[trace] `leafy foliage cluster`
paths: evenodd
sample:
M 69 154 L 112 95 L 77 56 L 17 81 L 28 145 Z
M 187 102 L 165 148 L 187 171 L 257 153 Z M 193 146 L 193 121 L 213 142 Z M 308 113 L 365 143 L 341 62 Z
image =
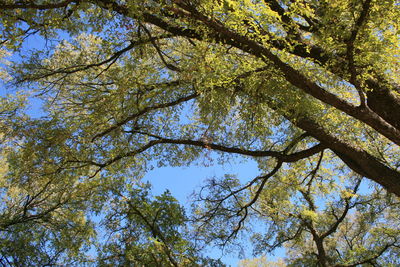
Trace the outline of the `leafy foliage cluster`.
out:
M 0 0 L 0 77 L 3 82 L 18 89 L 18 94 L 0 98 L 0 198 L 0 262 L 4 265 L 27 266 L 37 265 L 162 266 L 220 266 L 220 262 L 204 257 L 201 251 L 207 243 L 228 247 L 240 243 L 240 234 L 250 234 L 257 254 L 269 253 L 282 246 L 286 248 L 286 258 L 275 265 L 300 266 L 398 266 L 400 257 L 399 197 L 400 193 L 400 83 L 399 77 L 400 21 L 400 2 L 396 0 L 151 0 L 96 0 L 22 1 Z M 218 163 L 228 162 L 237 157 L 256 160 L 260 174 L 246 182 L 232 175 L 209 180 L 195 197 L 190 219 L 169 192 L 152 198 L 148 187 L 139 180 L 153 167 L 188 165 L 198 163 L 214 151 Z M 30 119 L 23 107 L 39 99 L 43 104 L 43 117 Z M 243 261 L 242 265 L 263 264 L 264 259 Z

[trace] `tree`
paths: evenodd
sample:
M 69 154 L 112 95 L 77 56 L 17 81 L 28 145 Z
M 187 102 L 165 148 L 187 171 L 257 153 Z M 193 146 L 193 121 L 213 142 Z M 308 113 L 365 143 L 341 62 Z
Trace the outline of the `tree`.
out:
M 99 266 L 214 266 L 209 264 L 219 264 L 215 266 L 225 266 L 221 263 L 207 258 L 201 258 L 194 244 L 190 240 L 190 236 L 185 236 L 179 228 L 184 228 L 187 219 L 183 209 L 171 195 L 167 191 L 151 200 L 148 198 L 150 184 L 146 184 L 136 189 L 129 190 L 128 197 L 117 194 L 115 199 L 112 202 L 111 208 L 104 220 L 107 231 L 107 237 L 108 241 L 100 248 L 100 255 L 98 261 Z
M 400 112 L 397 62 L 398 48 L 397 22 L 399 14 L 395 2 L 355 1 L 328 2 L 310 1 L 295 2 L 285 1 L 205 1 L 201 3 L 188 1 L 130 2 L 108 1 L 78 1 L 1 3 L 4 41 L 10 48 L 18 46 L 24 36 L 38 32 L 48 39 L 59 30 L 75 35 L 87 28 L 92 28 L 92 35 L 80 36 L 75 44 L 61 43 L 48 61 L 35 52 L 29 64 L 23 64 L 17 71 L 20 81 L 39 81 L 43 90 L 58 94 L 55 102 L 79 114 L 99 106 L 89 102 L 101 96 L 89 91 L 102 86 L 102 98 L 113 97 L 112 91 L 130 88 L 135 91 L 142 87 L 137 93 L 129 92 L 131 97 L 140 101 L 147 97 L 146 107 L 126 107 L 131 111 L 124 114 L 113 105 L 114 114 L 108 112 L 104 122 L 97 122 L 97 131 L 91 130 L 92 138 L 97 140 L 114 134 L 149 112 L 194 99 L 205 105 L 218 96 L 236 102 L 255 101 L 249 105 L 261 107 L 310 136 L 321 145 L 315 150 L 330 149 L 353 170 L 385 187 L 399 196 L 399 174 L 394 163 L 387 163 L 369 148 L 381 140 L 391 149 L 396 149 L 400 143 L 398 116 L 391 116 Z M 223 105 L 222 99 L 218 99 L 225 114 L 218 114 L 208 105 L 214 121 L 226 116 L 234 103 Z M 186 143 L 164 138 L 154 138 L 157 143 Z M 356 131 L 352 133 L 339 128 L 345 122 Z M 168 99 L 157 99 L 158 105 L 149 105 L 161 95 L 160 90 Z M 131 78 L 139 69 L 147 79 L 139 77 Z M 159 55 L 151 63 L 148 53 Z M 74 94 L 65 93 L 67 87 L 74 88 Z M 354 136 L 361 139 L 357 145 L 353 140 Z M 154 90 L 154 83 L 163 83 Z M 110 104 L 118 99 L 107 99 Z M 201 148 L 207 144 L 197 143 Z M 109 29 L 119 26 L 114 32 Z M 151 90 L 153 94 L 142 93 Z
M 370 189 L 366 190 L 368 183 L 356 174 L 346 171 L 341 165 L 329 166 L 329 169 L 335 168 L 341 175 L 333 181 L 327 173 L 329 171 L 325 162 L 331 162 L 332 156 L 321 154 L 317 162 L 305 164 L 298 163 L 296 175 L 290 171 L 283 171 L 270 178 L 265 185 L 265 189 L 260 191 L 260 186 L 249 185 L 241 186 L 234 177 L 220 181 L 212 180 L 199 197 L 200 202 L 196 207 L 197 221 L 201 226 L 202 238 L 215 241 L 223 245 L 230 239 L 237 236 L 239 230 L 248 232 L 252 237 L 252 242 L 255 246 L 255 254 L 260 255 L 272 252 L 283 245 L 286 250 L 286 257 L 277 262 L 267 262 L 265 257 L 241 261 L 242 266 L 276 266 L 280 264 L 286 266 L 395 266 L 399 265 L 400 241 L 398 237 L 400 233 L 398 218 L 400 204 L 396 198 L 375 184 L 369 184 Z
M 150 184 L 137 186 L 138 178 L 131 179 L 117 175 L 82 178 L 90 173 L 90 168 L 62 165 L 58 164 L 57 156 L 66 152 L 72 153 L 73 147 L 64 144 L 65 131 L 55 128 L 57 124 L 44 120 L 30 120 L 20 111 L 23 104 L 23 98 L 0 99 L 3 104 L 1 112 L 1 149 L 0 160 L 1 164 L 0 177 L 2 203 L 0 207 L 0 262 L 2 266 L 53 266 L 58 265 L 93 266 L 226 266 L 219 261 L 200 256 L 199 248 L 189 241 L 189 234 L 185 234 L 183 230 L 188 220 L 183 209 L 168 192 L 150 199 Z M 89 249 L 98 248 L 98 253 L 88 253 Z
M 229 160 L 236 154 L 257 159 L 262 174 L 243 186 L 229 176 L 225 180 L 211 184 L 210 193 L 219 204 L 236 197 L 238 202 L 230 202 L 237 214 L 229 217 L 233 232 L 224 236 L 228 239 L 243 227 L 249 210 L 260 204 L 274 185 L 269 182 L 285 177 L 298 180 L 289 184 L 290 192 L 308 192 L 298 187 L 303 178 L 296 174 L 318 164 L 320 153 L 329 154 L 330 163 L 325 163 L 325 177 L 335 186 L 343 169 L 353 177 L 364 177 L 382 186 L 388 192 L 400 197 L 399 147 L 400 143 L 400 89 L 398 57 L 399 53 L 399 5 L 398 1 L 348 0 L 333 1 L 217 0 L 124 1 L 114 0 L 67 0 L 63 1 L 0 1 L 2 38 L 3 47 L 21 58 L 5 68 L 15 84 L 26 90 L 30 88 L 43 99 L 47 118 L 43 118 L 19 133 L 26 155 L 39 150 L 41 162 L 25 159 L 24 168 L 12 174 L 19 179 L 33 170 L 53 170 L 62 185 L 75 180 L 83 184 L 107 180 L 106 184 L 124 185 L 118 178 L 139 176 L 153 165 L 188 165 L 211 150 L 218 152 L 220 161 Z M 27 52 L 25 41 L 39 36 L 43 45 Z M 346 207 L 346 197 L 338 202 L 339 210 Z M 217 215 L 211 210 L 201 210 L 207 215 Z M 291 193 L 287 200 L 293 201 L 297 194 Z M 225 188 L 237 188 L 227 194 Z
M 38 129 L 47 128 L 53 134 L 54 129 L 50 123 L 30 121 L 21 111 L 24 102 L 22 97 L 14 99 L 8 95 L 8 98 L 1 98 L 2 105 L 0 126 L 1 146 L 0 160 L 1 164 L 0 175 L 1 190 L 0 195 L 1 200 L 0 211 L 0 262 L 2 266 L 53 266 L 57 264 L 74 264 L 84 259 L 84 252 L 91 244 L 91 240 L 94 236 L 94 225 L 87 218 L 87 212 L 94 195 L 98 198 L 103 186 L 98 179 L 83 183 L 78 182 L 79 177 L 63 172 L 55 163 L 54 155 L 59 152 L 60 147 L 55 145 L 56 141 L 50 142 L 45 138 L 46 132 L 41 132 L 38 136 Z M 62 131 L 58 131 L 56 135 L 61 135 Z M 62 140 L 62 136 L 58 136 L 59 140 Z M 39 141 L 40 136 L 45 137 Z

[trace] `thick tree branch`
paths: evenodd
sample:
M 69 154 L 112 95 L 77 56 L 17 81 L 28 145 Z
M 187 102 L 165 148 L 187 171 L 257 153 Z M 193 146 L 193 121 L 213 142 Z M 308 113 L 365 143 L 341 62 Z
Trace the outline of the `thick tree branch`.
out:
M 400 173 L 388 167 L 371 155 L 365 151 L 354 147 L 348 143 L 330 134 L 322 127 L 314 121 L 303 116 L 301 119 L 291 120 L 294 124 L 305 131 L 325 145 L 341 158 L 346 164 L 356 172 L 367 178 L 371 179 L 380 184 L 388 191 L 400 196 Z
M 272 61 L 282 72 L 290 83 L 323 102 L 334 107 L 367 124 L 400 146 L 400 128 L 390 121 L 388 116 L 379 117 L 383 112 L 375 113 L 367 107 L 358 108 L 334 95 L 325 90 L 305 77 L 299 72 L 280 60 L 277 56 L 272 53 L 267 49 L 256 42 L 232 32 L 220 23 L 206 17 L 200 13 L 194 8 L 181 1 L 175 1 L 177 5 L 187 12 L 182 12 L 176 11 L 178 16 L 185 16 L 192 21 L 194 19 L 206 25 L 208 28 L 214 30 L 211 33 L 199 32 L 195 30 L 174 25 L 152 14 L 145 12 L 139 16 L 130 13 L 129 9 L 125 6 L 111 0 L 101 0 L 92 2 L 107 9 L 110 8 L 119 14 L 141 20 L 159 27 L 176 36 L 182 36 L 201 40 L 205 37 L 214 39 L 217 42 L 222 42 L 233 46 L 258 57 L 265 58 Z M 328 55 L 318 48 L 314 48 L 304 44 L 296 47 L 292 52 L 301 56 L 310 57 L 314 58 L 321 62 L 326 62 L 327 58 L 323 58 Z M 362 13 L 358 22 L 362 23 L 367 15 L 368 8 L 363 8 Z M 386 91 L 381 91 L 382 99 L 386 99 Z M 352 36 L 357 34 L 358 30 L 353 32 Z M 312 51 L 307 56 L 304 52 Z M 368 1 L 366 1 L 364 6 L 368 7 Z M 276 4 L 272 3 L 275 9 L 277 8 Z
M 233 46 L 257 57 L 271 61 L 282 73 L 288 82 L 324 103 L 328 104 L 365 123 L 395 143 L 400 145 L 400 131 L 395 128 L 380 117 L 367 107 L 358 107 L 340 98 L 334 94 L 328 91 L 309 79 L 300 72 L 281 60 L 278 56 L 274 54 L 268 49 L 262 46 L 255 41 L 232 31 L 228 29 L 220 22 L 215 19 L 211 19 L 199 12 L 194 8 L 179 1 L 179 6 L 188 12 L 190 16 L 186 13 L 183 14 L 190 19 L 194 19 L 203 23 L 208 28 L 214 32 L 210 37 Z
M 79 3 L 79 0 L 66 0 L 56 3 L 52 2 L 48 3 L 36 4 L 32 1 L 21 1 L 18 3 L 10 4 L 12 3 L 5 3 L 4 1 L 0 1 L 0 9 L 36 9 L 40 10 L 53 9 L 65 7 L 69 5 L 71 3 Z
M 153 134 L 143 133 L 137 130 L 137 133 L 148 135 L 152 137 L 156 138 L 159 143 L 168 144 L 188 145 L 200 147 L 233 154 L 236 154 L 254 157 L 273 157 L 283 162 L 295 162 L 302 159 L 312 156 L 320 152 L 325 149 L 325 146 L 318 144 L 310 148 L 289 154 L 284 151 L 281 152 L 268 150 L 249 150 L 235 147 L 231 147 L 223 145 L 212 143 L 200 140 L 182 139 L 172 139 L 161 137 Z

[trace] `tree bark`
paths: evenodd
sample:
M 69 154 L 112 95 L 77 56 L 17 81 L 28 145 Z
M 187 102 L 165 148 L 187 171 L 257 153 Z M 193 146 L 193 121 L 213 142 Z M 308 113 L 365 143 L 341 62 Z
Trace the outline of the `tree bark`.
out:
M 376 158 L 365 151 L 355 147 L 344 141 L 330 134 L 318 124 L 310 119 L 304 117 L 291 122 L 295 124 L 295 125 L 304 130 L 334 152 L 341 159 L 354 171 L 367 178 L 371 179 L 384 187 L 388 191 L 400 197 L 400 173 L 397 171 L 388 167 Z

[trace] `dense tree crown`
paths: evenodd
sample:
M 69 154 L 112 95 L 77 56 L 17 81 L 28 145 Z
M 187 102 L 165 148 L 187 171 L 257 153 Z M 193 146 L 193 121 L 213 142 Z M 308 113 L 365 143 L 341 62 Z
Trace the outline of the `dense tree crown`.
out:
M 400 2 L 396 0 L 151 0 L 42 0 L 24 1 L 0 0 L 0 78 L 14 93 L 0 98 L 0 264 L 8 266 L 50 266 L 58 264 L 84 266 L 222 266 L 222 262 L 204 257 L 201 249 L 210 244 L 233 249 L 240 245 L 240 236 L 251 237 L 255 255 L 265 255 L 284 245 L 286 249 L 285 258 L 273 264 L 264 258 L 242 261 L 242 266 L 398 266 L 400 262 L 400 75 Z M 229 174 L 205 181 L 203 188 L 193 196 L 193 209 L 187 214 L 168 192 L 152 198 L 149 187 L 139 180 L 153 167 L 202 164 L 204 157 L 212 157 L 218 165 L 239 158 L 256 160 L 260 174 L 250 179 Z M 26 113 L 26 106 L 39 103 L 43 106 L 42 115 L 32 119 Z

